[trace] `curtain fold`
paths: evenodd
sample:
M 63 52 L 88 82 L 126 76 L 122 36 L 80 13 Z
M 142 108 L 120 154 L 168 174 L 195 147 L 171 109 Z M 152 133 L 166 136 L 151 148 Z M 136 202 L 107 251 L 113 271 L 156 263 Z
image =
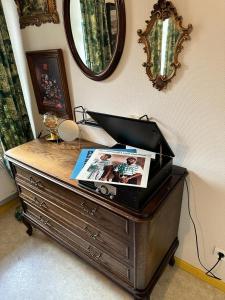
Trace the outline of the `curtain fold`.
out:
M 17 71 L 11 43 L 5 19 L 1 1 L 0 2 L 0 73 L 0 137 L 4 150 L 7 150 L 21 144 L 26 142 L 32 139 L 33 137 L 29 120 L 24 100 L 21 86 L 19 77 Z
M 80 0 L 81 11 L 82 19 L 82 25 L 84 37 L 84 41 L 86 61 L 86 65 L 95 73 L 99 73 L 107 67 L 112 58 L 110 37 L 108 28 L 106 12 L 106 7 L 105 0 Z

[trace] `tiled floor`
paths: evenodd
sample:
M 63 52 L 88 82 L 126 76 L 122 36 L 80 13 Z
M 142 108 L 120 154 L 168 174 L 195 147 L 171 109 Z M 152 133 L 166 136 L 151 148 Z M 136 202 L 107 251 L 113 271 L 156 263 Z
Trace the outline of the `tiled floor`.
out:
M 29 237 L 25 232 L 25 228 L 23 224 L 19 223 L 15 220 L 13 214 L 15 209 L 11 209 L 7 214 L 0 214 L 0 300 L 90 300 L 128 300 L 133 298 L 100 273 L 77 257 L 38 231 L 35 231 L 33 236 Z M 189 274 L 177 268 L 166 267 L 167 268 L 155 288 L 152 294 L 151 300 L 225 300 L 225 294 L 201 281 L 193 277 Z

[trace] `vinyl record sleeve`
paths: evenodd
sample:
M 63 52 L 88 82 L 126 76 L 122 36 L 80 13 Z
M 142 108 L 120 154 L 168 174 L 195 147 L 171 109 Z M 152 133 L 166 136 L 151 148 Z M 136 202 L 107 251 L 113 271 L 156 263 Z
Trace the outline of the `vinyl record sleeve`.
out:
M 93 153 L 96 149 L 94 148 L 83 148 L 80 153 L 76 163 L 73 170 L 70 178 L 72 179 L 76 179 L 76 178 L 86 163 L 92 155 Z M 124 149 L 124 153 L 136 153 L 136 149 L 132 148 L 134 149 Z M 114 149 L 110 151 L 112 152 L 117 151 L 121 152 L 121 149 Z
M 77 180 L 110 183 L 117 185 L 133 186 L 141 188 L 147 188 L 148 177 L 150 166 L 151 157 L 150 156 L 133 153 L 130 153 L 122 151 L 114 151 L 110 150 L 96 149 L 90 158 L 77 176 L 76 178 Z M 107 168 L 108 170 L 107 176 L 105 175 Z

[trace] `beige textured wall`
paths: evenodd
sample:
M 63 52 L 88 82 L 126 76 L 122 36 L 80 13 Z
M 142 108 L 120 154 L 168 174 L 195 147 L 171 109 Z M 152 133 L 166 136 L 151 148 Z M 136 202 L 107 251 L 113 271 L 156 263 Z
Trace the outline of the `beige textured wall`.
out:
M 25 50 L 38 50 L 56 48 L 63 48 L 71 98 L 73 105 L 84 105 L 87 109 L 121 115 L 141 115 L 146 113 L 156 119 L 167 138 L 176 155 L 175 163 L 185 167 L 189 170 L 189 179 L 191 198 L 191 207 L 199 234 L 200 246 L 202 260 L 207 266 L 211 266 L 216 259 L 213 255 L 214 246 L 225 249 L 225 138 L 225 23 L 225 0 L 219 0 L 212 3 L 212 0 L 173 0 L 179 13 L 184 16 L 184 26 L 188 22 L 193 24 L 194 29 L 191 42 L 186 42 L 180 58 L 182 67 L 173 81 L 165 92 L 159 92 L 153 88 L 146 75 L 142 65 L 145 60 L 142 45 L 138 45 L 136 32 L 138 28 L 143 28 L 155 1 L 151 0 L 126 0 L 127 24 L 127 33 L 124 53 L 117 69 L 110 78 L 102 82 L 94 82 L 85 77 L 76 65 L 68 48 L 64 31 L 62 13 L 62 1 L 58 0 L 57 4 L 61 22 L 59 25 L 47 24 L 40 27 L 28 27 L 22 31 Z M 179 234 L 180 244 L 177 256 L 198 267 L 193 229 L 187 211 L 187 198 L 185 193 L 183 203 Z M 216 273 L 225 280 L 225 263 L 222 262 Z M 101 140 L 102 134 L 98 129 L 91 133 Z

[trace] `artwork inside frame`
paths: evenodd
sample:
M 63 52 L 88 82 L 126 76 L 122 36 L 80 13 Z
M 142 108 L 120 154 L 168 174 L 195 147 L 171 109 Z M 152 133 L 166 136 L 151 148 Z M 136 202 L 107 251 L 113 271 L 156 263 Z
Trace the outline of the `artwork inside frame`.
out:
M 55 113 L 59 117 L 65 119 L 73 119 L 68 87 L 67 82 L 65 69 L 62 50 L 60 49 L 56 49 L 52 50 L 47 50 L 26 52 L 26 56 L 27 58 L 33 86 L 38 108 L 40 113 L 44 114 L 47 112 L 51 112 Z
M 39 26 L 43 23 L 47 23 L 50 22 L 55 23 L 59 23 L 59 16 L 56 7 L 56 0 L 15 0 L 16 3 L 19 16 L 20 25 L 21 29 L 25 28 L 26 26 L 33 25 Z

